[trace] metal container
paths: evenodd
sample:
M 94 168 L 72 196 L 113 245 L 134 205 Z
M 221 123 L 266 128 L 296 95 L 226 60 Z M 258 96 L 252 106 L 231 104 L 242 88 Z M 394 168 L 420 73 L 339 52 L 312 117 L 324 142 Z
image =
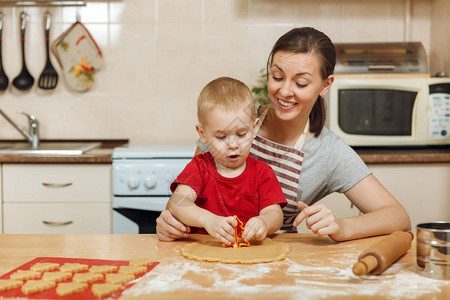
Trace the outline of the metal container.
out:
M 418 274 L 435 279 L 450 280 L 450 222 L 434 222 L 432 223 L 423 223 L 417 225 L 417 258 Z
M 336 61 L 335 74 L 370 74 L 415 73 L 428 74 L 428 69 L 427 58 L 424 46 L 419 42 L 392 42 L 388 43 L 335 43 L 336 53 Z

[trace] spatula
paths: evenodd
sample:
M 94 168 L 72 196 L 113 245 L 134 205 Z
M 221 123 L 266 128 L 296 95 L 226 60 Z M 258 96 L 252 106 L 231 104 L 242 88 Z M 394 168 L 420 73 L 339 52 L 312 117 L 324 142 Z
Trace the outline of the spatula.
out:
M 44 89 L 54 89 L 58 82 L 58 74 L 52 64 L 51 64 L 49 52 L 49 34 L 51 22 L 51 16 L 49 12 L 46 12 L 44 15 L 45 34 L 46 50 L 46 64 L 44 69 L 39 78 L 38 84 L 39 88 Z

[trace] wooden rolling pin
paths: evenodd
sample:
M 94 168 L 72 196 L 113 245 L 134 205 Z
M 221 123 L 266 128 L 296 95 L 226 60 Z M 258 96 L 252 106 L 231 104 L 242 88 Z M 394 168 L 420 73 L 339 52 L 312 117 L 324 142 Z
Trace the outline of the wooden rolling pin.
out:
M 358 258 L 358 262 L 355 263 L 352 270 L 355 275 L 360 276 L 370 273 L 375 274 L 379 274 L 383 271 L 410 249 L 412 241 L 414 237 L 413 233 L 409 231 L 396 231 L 376 243 L 361 253 Z

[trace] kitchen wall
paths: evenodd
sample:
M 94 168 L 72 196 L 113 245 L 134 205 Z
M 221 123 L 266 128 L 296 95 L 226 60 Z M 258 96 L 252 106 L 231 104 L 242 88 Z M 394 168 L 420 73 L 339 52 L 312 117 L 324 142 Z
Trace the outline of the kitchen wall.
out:
M 450 76 L 450 40 L 449 36 L 450 22 L 450 1 L 446 0 L 435 0 L 432 7 L 431 28 L 431 43 L 430 47 L 434 50 L 430 54 L 429 61 L 430 59 L 430 68 L 433 72 L 432 74 L 440 72 L 444 72 L 446 76 Z
M 76 93 L 67 89 L 62 78 L 55 91 L 43 91 L 34 86 L 30 91 L 21 92 L 10 86 L 8 90 L 0 93 L 0 108 L 25 127 L 27 123 L 24 117 L 15 113 L 20 110 L 35 114 L 40 122 L 41 137 L 47 139 L 105 139 L 128 138 L 135 143 L 192 145 L 197 137 L 194 127 L 196 122 L 196 98 L 202 87 L 213 78 L 224 75 L 239 78 L 250 86 L 257 84 L 260 69 L 265 66 L 268 53 L 276 39 L 291 28 L 299 26 L 313 26 L 325 32 L 336 42 L 348 42 L 421 41 L 433 60 L 441 53 L 447 55 L 444 61 L 431 64 L 436 69 L 449 71 L 448 54 L 449 3 L 445 0 L 411 0 L 410 23 L 406 22 L 407 11 L 403 0 L 245 0 L 113 0 L 109 1 L 88 1 L 87 6 L 80 8 L 69 7 L 48 9 L 53 14 L 52 41 L 75 21 L 77 13 L 103 51 L 104 67 L 95 74 L 95 84 L 87 93 Z M 11 81 L 21 70 L 19 22 L 20 7 L 0 7 L 4 14 L 3 43 L 3 56 L 4 68 Z M 43 21 L 44 7 L 24 8 L 30 15 L 26 36 L 26 57 L 28 68 L 36 80 L 39 76 L 45 64 Z M 0 139 L 21 139 L 20 135 L 4 119 L 0 119 Z M 430 38 L 431 25 L 442 31 L 447 51 L 432 49 L 442 45 L 438 38 Z M 53 57 L 54 64 L 61 75 L 61 70 Z M 438 20 L 445 20 L 443 28 Z M 447 9 L 442 11 L 435 3 Z

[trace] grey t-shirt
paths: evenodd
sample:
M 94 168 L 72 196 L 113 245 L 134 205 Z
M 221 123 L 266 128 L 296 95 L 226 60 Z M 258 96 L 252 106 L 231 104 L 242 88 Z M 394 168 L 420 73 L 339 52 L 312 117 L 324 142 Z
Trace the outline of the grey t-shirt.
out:
M 312 136 L 305 140 L 302 150 L 304 154 L 301 171 L 299 179 L 299 185 L 296 199 L 310 205 L 315 203 L 324 197 L 334 192 L 344 193 L 364 178 L 372 173 L 353 149 L 346 144 L 342 139 L 324 127 L 321 134 L 317 138 Z M 204 152 L 209 151 L 207 145 L 203 144 L 198 140 L 197 145 Z
M 299 181 L 299 186 L 297 199 L 309 205 L 313 204 L 329 194 L 335 192 L 344 193 L 360 181 L 371 173 L 371 172 L 362 160 L 353 149 L 346 144 L 343 140 L 324 127 L 321 134 L 317 138 L 312 136 L 305 141 L 302 149 L 304 156 Z

